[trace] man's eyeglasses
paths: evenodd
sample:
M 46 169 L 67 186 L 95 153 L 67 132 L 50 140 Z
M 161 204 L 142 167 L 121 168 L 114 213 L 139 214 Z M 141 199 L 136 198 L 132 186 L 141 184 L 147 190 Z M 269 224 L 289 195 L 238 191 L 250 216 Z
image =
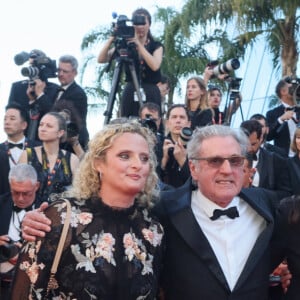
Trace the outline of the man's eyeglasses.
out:
M 191 160 L 205 160 L 211 168 L 220 168 L 223 164 L 225 160 L 229 160 L 228 161 L 231 167 L 239 167 L 243 166 L 245 158 L 244 156 L 238 156 L 224 157 L 217 156 L 213 157 L 205 157 L 191 158 Z
M 17 191 L 11 190 L 11 193 L 13 197 L 20 197 L 22 194 L 22 197 L 26 198 L 27 197 L 31 197 L 34 193 L 34 191 L 21 192 Z

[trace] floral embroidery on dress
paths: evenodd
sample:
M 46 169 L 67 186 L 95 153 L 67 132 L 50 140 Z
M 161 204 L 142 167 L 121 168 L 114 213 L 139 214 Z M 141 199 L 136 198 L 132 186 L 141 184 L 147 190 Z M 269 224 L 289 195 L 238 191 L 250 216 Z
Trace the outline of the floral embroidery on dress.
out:
M 71 227 L 75 227 L 75 228 L 79 225 L 77 224 L 87 225 L 92 222 L 93 218 L 93 216 L 92 214 L 87 212 L 83 212 L 78 208 L 72 207 L 71 214 L 71 218 L 70 223 Z M 59 213 L 66 205 L 65 203 L 60 203 L 54 206 L 57 207 Z M 63 225 L 66 217 L 66 212 L 61 212 L 61 219 Z
M 81 268 L 85 268 L 85 271 L 89 271 L 93 273 L 96 273 L 93 263 L 96 260 L 101 259 L 105 259 L 109 263 L 115 266 L 117 265 L 113 256 L 115 242 L 115 238 L 109 233 L 102 231 L 99 235 L 95 234 L 90 240 L 89 233 L 83 233 L 82 236 L 84 239 L 82 243 L 86 245 L 85 256 L 81 253 L 79 245 L 71 245 L 71 250 L 73 254 L 78 262 L 76 269 Z
M 123 240 L 123 244 L 125 249 L 125 254 L 127 257 L 128 261 L 134 261 L 143 265 L 142 275 L 147 275 L 145 274 L 153 273 L 152 265 L 153 257 L 152 255 L 148 254 L 148 261 L 147 258 L 147 254 L 145 245 L 143 244 L 141 240 L 136 237 L 134 233 L 131 232 L 129 233 L 124 234 Z
M 30 281 L 30 290 L 35 292 L 36 294 L 40 294 L 41 290 L 42 289 L 35 290 L 34 288 L 34 284 L 35 284 L 37 280 L 39 275 L 39 271 L 44 269 L 45 265 L 43 263 L 37 264 L 37 255 L 40 249 L 41 245 L 41 241 L 37 241 L 35 244 L 35 242 L 31 242 L 26 245 L 22 250 L 22 252 L 28 253 L 29 260 L 28 260 L 21 262 L 19 268 L 26 273 Z
M 160 245 L 161 244 L 162 236 L 163 238 L 163 233 L 158 233 L 158 227 L 156 224 L 149 226 L 149 229 L 145 228 L 142 231 L 144 237 L 149 243 L 155 247 Z M 162 229 L 161 227 L 160 229 Z

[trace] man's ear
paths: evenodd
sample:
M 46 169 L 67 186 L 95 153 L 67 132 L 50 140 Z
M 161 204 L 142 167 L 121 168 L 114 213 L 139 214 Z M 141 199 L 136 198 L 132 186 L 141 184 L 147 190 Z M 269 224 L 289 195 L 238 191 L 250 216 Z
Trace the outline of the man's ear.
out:
M 189 166 L 191 175 L 194 180 L 197 181 L 197 174 L 199 170 L 199 165 L 194 163 L 192 160 L 189 160 Z

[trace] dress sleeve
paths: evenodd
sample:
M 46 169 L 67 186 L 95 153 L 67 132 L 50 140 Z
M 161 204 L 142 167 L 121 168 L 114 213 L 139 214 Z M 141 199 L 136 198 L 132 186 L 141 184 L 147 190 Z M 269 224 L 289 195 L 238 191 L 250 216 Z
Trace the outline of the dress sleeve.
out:
M 20 252 L 13 282 L 11 294 L 11 299 L 17 300 L 32 299 L 46 299 L 48 280 L 49 282 L 50 272 L 63 226 L 62 224 L 65 214 L 65 202 L 61 200 L 57 200 L 49 206 L 49 208 L 45 211 L 45 215 L 51 220 L 52 224 L 51 231 L 43 238 L 39 238 L 34 242 L 25 242 Z M 70 238 L 70 233 L 69 231 L 64 250 L 67 246 L 66 245 Z

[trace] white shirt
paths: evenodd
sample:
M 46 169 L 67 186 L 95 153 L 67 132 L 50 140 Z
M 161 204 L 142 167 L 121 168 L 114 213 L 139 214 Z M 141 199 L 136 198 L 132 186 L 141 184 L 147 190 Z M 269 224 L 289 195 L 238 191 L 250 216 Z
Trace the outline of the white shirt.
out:
M 297 124 L 291 119 L 286 121 L 282 121 L 279 117 L 278 119 L 279 123 L 282 124 L 284 123 L 282 122 L 287 122 L 288 124 L 289 131 L 290 141 L 293 141 L 294 134 L 296 130 L 297 126 Z M 293 157 L 295 154 L 289 147 L 289 157 Z M 291 106 L 283 102 L 281 102 L 284 107 L 287 108 L 291 107 Z M 296 121 L 297 117 L 296 114 L 294 111 L 293 117 Z
M 253 177 L 252 186 L 259 187 L 259 179 L 260 181 L 259 171 L 257 169 L 257 165 L 259 160 L 259 156 L 260 150 L 259 148 L 256 154 L 257 158 L 257 160 L 253 160 L 253 168 L 256 168 L 256 170 Z
M 15 162 L 14 164 L 13 159 L 12 161 L 11 157 L 9 157 L 9 161 L 10 167 L 14 166 L 18 162 L 23 151 L 25 147 L 25 135 L 22 139 L 16 142 L 14 142 L 8 139 L 7 141 L 10 143 L 19 144 L 19 143 L 23 143 L 23 149 L 17 148 L 19 147 L 14 147 L 10 149 L 11 156 L 12 156 Z
M 230 204 L 225 208 L 220 207 L 208 199 L 198 190 L 192 192 L 191 207 L 193 212 L 198 223 L 209 242 L 213 250 L 222 269 L 229 286 L 232 291 L 243 269 L 251 251 L 258 237 L 266 226 L 266 221 L 244 201 L 238 197 L 233 198 Z M 222 216 L 213 222 L 210 218 L 213 214 L 214 209 L 226 209 L 233 206 L 236 206 L 239 212 L 239 218 L 231 219 L 226 216 Z

